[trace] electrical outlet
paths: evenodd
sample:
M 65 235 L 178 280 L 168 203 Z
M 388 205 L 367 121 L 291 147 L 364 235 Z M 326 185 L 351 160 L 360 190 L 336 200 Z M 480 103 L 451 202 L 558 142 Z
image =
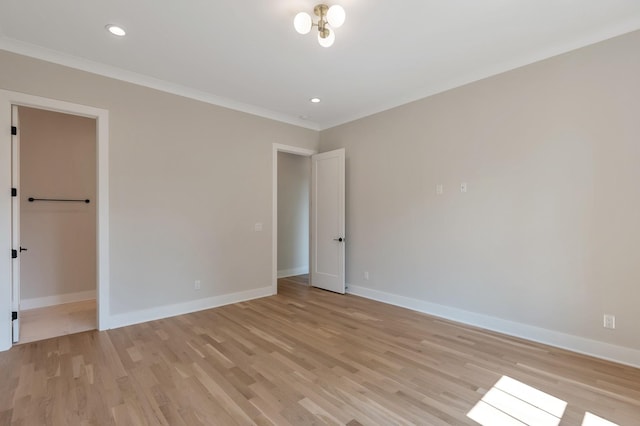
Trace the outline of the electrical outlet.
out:
M 369 280 L 369 273 L 368 271 L 364 271 L 363 276 L 364 280 L 367 281 Z
M 603 327 L 609 329 L 614 329 L 616 328 L 615 321 L 615 315 L 608 314 L 604 314 L 603 319 Z
M 262 223 L 255 223 L 254 226 L 254 231 L 257 232 L 261 232 L 263 230 L 263 226 Z
M 462 193 L 466 193 L 468 188 L 468 186 L 466 182 L 462 182 L 460 186 L 460 192 Z
M 200 290 L 201 288 L 201 281 L 199 280 L 195 280 L 194 285 L 194 290 Z
M 437 184 L 436 187 L 436 194 L 438 195 L 442 195 L 444 191 L 443 185 L 441 184 Z

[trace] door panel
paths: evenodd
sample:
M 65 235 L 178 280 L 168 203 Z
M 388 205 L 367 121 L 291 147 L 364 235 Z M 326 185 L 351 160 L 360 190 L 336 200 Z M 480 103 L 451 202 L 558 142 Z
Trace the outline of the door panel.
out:
M 11 273 L 12 279 L 12 311 L 16 313 L 17 317 L 12 322 L 12 327 L 13 335 L 12 339 L 13 343 L 19 342 L 20 318 L 20 256 L 21 252 L 20 247 L 20 196 L 21 196 L 19 184 L 19 140 L 20 134 L 19 127 L 18 106 L 12 105 L 12 126 L 15 126 L 18 130 L 16 135 L 12 136 L 12 188 L 16 188 L 18 192 L 16 197 L 12 197 L 12 249 L 17 250 L 18 256 L 12 260 L 12 269 Z
M 312 178 L 311 225 L 312 229 L 311 260 L 311 285 L 320 288 L 340 293 L 345 292 L 345 177 L 345 149 L 340 149 L 334 151 L 318 154 L 312 156 Z

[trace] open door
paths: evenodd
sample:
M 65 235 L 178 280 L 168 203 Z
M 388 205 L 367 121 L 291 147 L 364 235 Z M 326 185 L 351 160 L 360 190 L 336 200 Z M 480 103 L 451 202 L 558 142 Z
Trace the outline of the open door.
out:
M 12 208 L 12 263 L 11 267 L 12 289 L 12 342 L 16 344 L 19 340 L 20 322 L 20 254 L 22 250 L 20 246 L 20 197 L 18 196 L 19 186 L 19 130 L 18 106 L 12 104 L 12 196 L 11 200 Z
M 345 149 L 340 149 L 312 156 L 311 225 L 311 253 L 310 278 L 312 286 L 339 293 L 345 294 Z

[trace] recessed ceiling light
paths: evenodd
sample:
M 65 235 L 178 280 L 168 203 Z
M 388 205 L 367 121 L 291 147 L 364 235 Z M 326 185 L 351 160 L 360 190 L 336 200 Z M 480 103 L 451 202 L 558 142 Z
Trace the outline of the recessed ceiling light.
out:
M 104 27 L 112 34 L 121 37 L 126 35 L 126 31 L 121 27 L 113 24 L 109 24 Z
M 321 100 L 319 98 L 315 97 L 313 98 L 312 99 L 311 97 L 310 102 L 315 103 L 319 103 Z

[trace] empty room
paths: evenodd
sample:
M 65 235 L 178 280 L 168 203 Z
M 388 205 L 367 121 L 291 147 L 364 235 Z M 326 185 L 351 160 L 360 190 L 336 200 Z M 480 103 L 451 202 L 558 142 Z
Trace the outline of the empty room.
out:
M 306 0 L 175 2 L 1 0 L 0 5 L 0 207 L 0 395 L 0 425 L 545 425 L 612 426 L 640 425 L 640 165 L 640 3 L 636 0 L 337 1 L 325 4 Z

